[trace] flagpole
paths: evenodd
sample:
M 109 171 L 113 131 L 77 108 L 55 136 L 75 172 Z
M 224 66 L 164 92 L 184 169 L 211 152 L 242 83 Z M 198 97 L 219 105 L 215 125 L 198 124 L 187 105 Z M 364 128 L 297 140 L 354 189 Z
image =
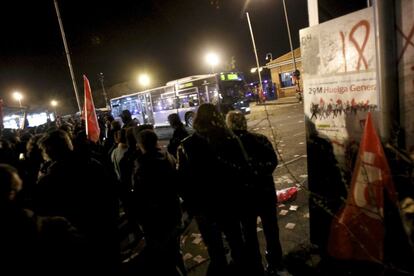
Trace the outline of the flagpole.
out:
M 67 59 L 68 65 L 70 72 L 74 89 L 75 94 L 78 107 L 79 110 L 82 114 L 82 110 L 81 106 L 78 92 L 76 84 L 75 76 L 74 74 L 72 65 L 69 51 L 63 26 L 63 24 L 61 18 L 57 0 L 54 0 L 54 3 L 58 20 L 62 37 L 63 42 Z

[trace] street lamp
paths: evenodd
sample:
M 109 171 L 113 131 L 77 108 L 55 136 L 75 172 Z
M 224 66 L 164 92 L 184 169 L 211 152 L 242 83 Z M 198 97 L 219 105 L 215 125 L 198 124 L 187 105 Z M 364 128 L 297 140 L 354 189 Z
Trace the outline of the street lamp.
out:
M 257 72 L 257 67 L 254 67 L 250 69 L 250 72 L 253 74 Z M 263 69 L 263 67 L 259 67 L 259 71 L 260 73 Z
M 105 105 L 108 109 L 109 108 L 109 104 L 106 91 L 104 84 L 104 75 L 102 72 L 98 74 L 99 79 L 101 83 L 103 96 L 104 97 Z
M 56 108 L 56 107 L 58 104 L 59 103 L 55 100 L 51 100 L 50 104 L 51 104 L 52 107 Z
M 270 62 L 271 60 L 272 62 L 273 58 L 272 53 L 268 53 L 267 52 L 266 57 L 265 59 Z
M 139 75 L 137 80 L 140 85 L 145 88 L 147 88 L 149 86 L 150 82 L 150 78 L 148 74 L 141 74 Z
M 51 100 L 50 105 L 53 107 L 55 118 L 57 114 L 56 109 L 57 105 L 58 107 L 58 102 L 55 100 Z
M 211 73 L 215 74 L 214 73 L 214 67 L 219 64 L 219 56 L 216 54 L 212 52 L 209 52 L 205 57 L 206 62 L 211 66 Z
M 19 102 L 19 106 L 20 108 L 22 107 L 21 100 L 23 99 L 23 95 L 19 92 L 17 91 L 16 90 L 13 94 L 14 99 L 18 101 Z

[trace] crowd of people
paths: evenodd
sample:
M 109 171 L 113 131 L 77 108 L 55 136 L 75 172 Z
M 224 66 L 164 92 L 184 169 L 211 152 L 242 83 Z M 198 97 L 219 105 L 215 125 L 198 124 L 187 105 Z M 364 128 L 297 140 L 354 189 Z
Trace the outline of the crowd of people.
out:
M 107 114 L 101 124 L 101 139 L 99 143 L 89 141 L 82 121 L 59 121 L 37 129 L 27 129 L 16 132 L 3 130 L 0 140 L 0 216 L 3 224 L 0 231 L 1 271 L 12 271 L 16 274 L 34 271 L 45 274 L 85 273 L 119 275 L 122 271 L 119 226 L 120 216 L 126 216 L 129 231 L 142 231 L 145 241 L 143 270 L 140 275 L 187 275 L 180 246 L 181 235 L 187 224 L 183 223 L 183 213 L 196 222 L 210 257 L 207 275 L 277 275 L 283 270 L 282 251 L 279 239 L 276 210 L 277 198 L 272 174 L 279 162 L 270 142 L 265 136 L 249 132 L 244 115 L 237 111 L 230 111 L 225 118 L 212 104 L 202 104 L 198 109 L 193 122 L 193 133 L 189 134 L 177 114 L 171 114 L 168 119 L 174 132 L 166 150 L 162 149 L 152 125 L 142 125 L 126 110 L 122 112 L 122 123 Z M 266 240 L 266 267 L 263 266 L 256 229 L 258 216 L 261 220 Z

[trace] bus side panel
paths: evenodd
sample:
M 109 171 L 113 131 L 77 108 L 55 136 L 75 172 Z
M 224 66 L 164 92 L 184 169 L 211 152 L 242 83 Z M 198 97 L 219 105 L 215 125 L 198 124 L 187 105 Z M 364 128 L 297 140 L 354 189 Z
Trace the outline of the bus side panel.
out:
M 176 113 L 176 109 L 173 109 L 169 110 L 165 110 L 154 112 L 153 113 L 154 118 L 155 126 L 169 126 L 168 117 L 170 114 L 175 113 Z

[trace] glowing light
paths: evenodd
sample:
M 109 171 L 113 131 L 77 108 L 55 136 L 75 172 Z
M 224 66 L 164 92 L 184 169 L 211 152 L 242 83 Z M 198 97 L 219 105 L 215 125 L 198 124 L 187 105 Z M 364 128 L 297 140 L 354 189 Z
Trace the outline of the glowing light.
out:
M 205 58 L 207 63 L 212 66 L 215 66 L 219 64 L 219 56 L 216 54 L 211 52 L 207 54 Z
M 18 101 L 21 101 L 23 99 L 23 95 L 19 92 L 17 91 L 16 90 L 13 94 L 14 99 Z
M 142 74 L 138 76 L 138 82 L 141 86 L 146 87 L 148 87 L 150 83 L 150 78 L 148 74 Z
M 51 106 L 56 107 L 58 104 L 59 103 L 55 100 L 51 100 L 51 103 L 50 101 Z

